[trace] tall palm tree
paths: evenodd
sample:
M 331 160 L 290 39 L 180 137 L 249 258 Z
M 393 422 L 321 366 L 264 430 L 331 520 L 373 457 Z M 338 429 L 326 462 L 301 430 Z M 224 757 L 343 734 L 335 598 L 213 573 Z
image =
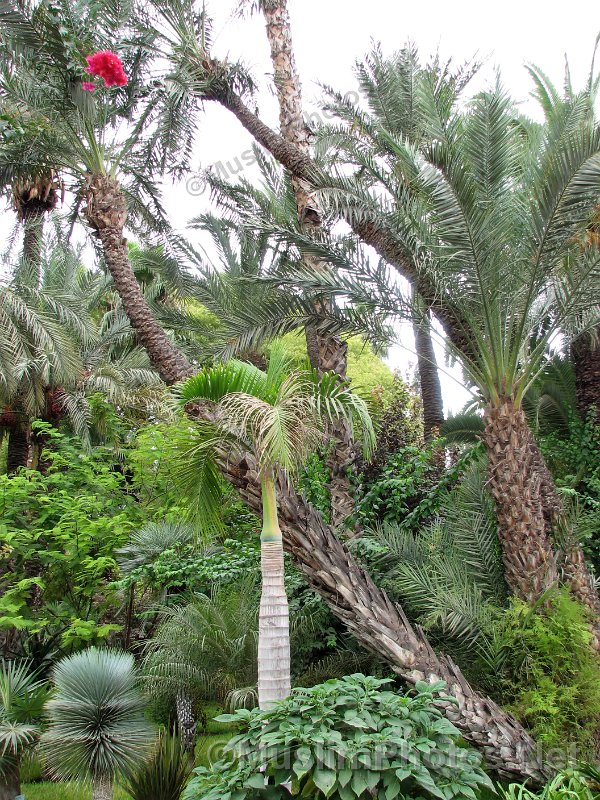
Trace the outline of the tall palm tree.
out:
M 333 373 L 325 373 L 321 378 L 315 373 L 290 373 L 290 362 L 283 347 L 275 345 L 272 349 L 266 373 L 249 363 L 234 361 L 207 369 L 187 381 L 178 391 L 183 405 L 209 402 L 213 404 L 214 425 L 204 432 L 191 454 L 201 459 L 197 471 L 186 466 L 186 480 L 196 496 L 196 503 L 206 517 L 215 508 L 216 488 L 209 456 L 215 448 L 240 447 L 251 449 L 256 458 L 262 497 L 261 565 L 262 589 L 259 616 L 258 664 L 258 690 L 260 707 L 265 708 L 290 694 L 290 676 L 289 612 L 284 583 L 283 539 L 278 514 L 276 480 L 278 470 L 293 474 L 322 439 L 322 418 L 332 421 L 344 416 L 351 425 L 355 416 L 361 421 L 366 450 L 373 446 L 374 432 L 364 401 L 336 381 Z
M 12 800 L 21 793 L 20 778 L 20 765 L 24 753 L 34 745 L 39 736 L 43 705 L 48 695 L 45 683 L 30 672 L 27 663 L 7 662 L 2 661 L 0 665 L 0 800 Z
M 92 800 L 112 800 L 114 778 L 119 774 L 126 774 L 144 761 L 154 739 L 154 732 L 144 717 L 145 701 L 138 688 L 133 656 L 124 652 L 90 648 L 80 653 L 64 658 L 55 666 L 52 677 L 54 692 L 47 704 L 48 728 L 41 738 L 42 750 L 53 773 L 60 778 L 73 779 L 92 779 Z

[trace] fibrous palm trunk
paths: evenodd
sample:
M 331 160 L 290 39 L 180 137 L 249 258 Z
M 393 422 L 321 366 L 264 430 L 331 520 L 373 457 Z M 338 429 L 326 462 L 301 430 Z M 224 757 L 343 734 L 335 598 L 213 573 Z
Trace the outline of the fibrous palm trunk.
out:
M 98 776 L 93 779 L 92 784 L 92 800 L 113 800 L 113 782 L 111 778 L 103 776 Z
M 546 527 L 540 493 L 541 478 L 536 471 L 530 449 L 529 429 L 522 409 L 516 406 L 512 398 L 502 396 L 498 403 L 489 403 L 485 411 L 485 438 L 489 461 L 489 486 L 496 505 L 498 527 L 507 584 L 516 596 L 529 602 L 535 601 L 557 581 L 556 561 Z
M 191 696 L 186 691 L 178 691 L 176 698 L 176 705 L 177 727 L 181 741 L 187 753 L 191 755 L 194 751 L 196 739 L 197 727 L 197 722 L 193 713 L 193 704 Z
M 262 4 L 274 73 L 274 80 L 279 103 L 279 113 L 281 132 L 286 141 L 303 153 L 310 154 L 309 134 L 303 115 L 301 86 L 295 62 L 287 4 L 279 0 L 263 0 Z M 341 421 L 328 426 L 332 444 L 327 464 L 330 470 L 331 515 L 332 525 L 342 524 L 354 511 L 354 500 L 349 475 L 355 460 L 350 427 Z M 324 333 L 317 327 L 307 327 L 306 333 L 308 350 L 311 366 L 321 374 L 328 371 L 335 372 L 342 380 L 346 380 L 347 356 L 347 345 L 340 337 Z M 315 196 L 308 182 L 292 173 L 291 177 L 296 199 L 298 217 L 307 232 L 318 231 L 321 226 L 321 213 Z M 323 270 L 320 260 L 307 253 L 303 257 L 308 267 L 315 271 Z M 317 298 L 315 302 L 315 313 L 326 313 L 330 303 L 327 299 Z
M 187 359 L 170 341 L 150 310 L 129 263 L 127 245 L 123 232 L 127 217 L 127 205 L 120 185 L 117 180 L 103 175 L 94 175 L 90 181 L 86 193 L 87 204 L 84 213 L 101 242 L 105 261 L 128 318 L 135 332 L 139 344 L 144 347 L 165 383 L 172 383 L 192 373 L 193 369 Z
M 413 327 L 423 410 L 424 434 L 425 440 L 429 441 L 439 435 L 441 427 L 444 422 L 444 413 L 441 386 L 431 334 L 431 325 L 429 312 L 423 308 L 419 308 L 413 316 Z M 417 301 L 417 295 L 413 292 L 413 302 Z
M 35 287 L 39 286 L 41 279 L 41 268 L 43 244 L 43 238 L 44 222 L 47 209 L 43 204 L 33 202 L 24 206 L 22 210 L 22 217 L 24 228 L 24 233 L 22 255 L 32 273 L 32 282 Z
M 263 526 L 261 537 L 261 568 L 262 582 L 259 618 L 258 661 L 258 692 L 260 709 L 266 710 L 275 702 L 286 698 L 291 692 L 290 661 L 289 612 L 284 580 L 284 560 L 283 541 L 278 519 L 276 494 L 272 476 L 261 478 Z
M 18 469 L 27 467 L 29 463 L 31 448 L 31 427 L 26 423 L 17 419 L 8 429 L 7 462 L 7 474 L 14 474 Z
M 592 409 L 596 424 L 600 424 L 600 347 L 597 340 L 600 335 L 600 327 L 595 330 L 593 335 L 589 333 L 582 334 L 572 345 L 571 352 L 575 373 L 575 385 L 578 409 L 582 419 L 586 419 Z

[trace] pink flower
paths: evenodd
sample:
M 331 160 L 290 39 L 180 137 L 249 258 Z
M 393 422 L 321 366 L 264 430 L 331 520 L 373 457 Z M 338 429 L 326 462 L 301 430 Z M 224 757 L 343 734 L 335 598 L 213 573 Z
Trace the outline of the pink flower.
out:
M 115 86 L 122 86 L 126 85 L 128 80 L 123 68 L 123 65 L 118 55 L 110 51 L 100 51 L 92 55 L 85 57 L 88 65 L 86 70 L 89 74 L 98 76 L 103 78 L 106 87 Z
M 82 84 L 82 89 L 85 91 L 89 92 L 93 92 L 96 88 L 96 84 L 95 84 L 91 82 L 85 81 Z

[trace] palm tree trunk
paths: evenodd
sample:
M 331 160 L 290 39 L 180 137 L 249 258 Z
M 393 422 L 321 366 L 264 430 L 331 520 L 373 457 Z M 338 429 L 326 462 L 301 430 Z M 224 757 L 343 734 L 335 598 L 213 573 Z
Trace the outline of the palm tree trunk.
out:
M 272 477 L 263 476 L 261 480 L 263 525 L 261 536 L 261 564 L 262 584 L 259 617 L 258 662 L 258 691 L 260 708 L 266 710 L 275 702 L 286 698 L 291 692 L 290 659 L 289 617 L 288 601 L 284 583 L 284 564 L 283 541 L 278 519 L 275 485 Z
M 31 272 L 32 279 L 32 286 L 39 287 L 41 279 L 41 268 L 43 244 L 43 234 L 44 222 L 47 209 L 40 203 L 31 202 L 24 205 L 22 209 L 22 217 L 24 228 L 24 233 L 22 253 L 23 258 L 26 262 Z
M 20 468 L 24 468 L 28 467 L 31 448 L 31 430 L 29 426 L 18 421 L 9 427 L 8 435 L 7 458 L 7 474 L 12 475 Z
M 127 205 L 119 182 L 104 175 L 95 175 L 90 181 L 87 191 L 87 206 L 84 213 L 101 242 L 106 263 L 128 318 L 136 334 L 138 341 L 146 350 L 153 364 L 166 383 L 173 383 L 194 372 L 193 367 L 184 356 L 171 342 L 149 308 L 129 262 L 126 241 L 123 235 L 124 226 L 127 219 Z
M 595 329 L 593 336 L 589 333 L 582 334 L 572 345 L 571 352 L 575 373 L 576 385 L 575 383 L 578 409 L 582 419 L 586 419 L 589 412 L 593 408 L 595 423 L 600 425 L 600 347 L 595 343 L 600 335 L 600 326 Z
M 428 311 L 422 305 L 417 294 L 413 290 L 413 302 L 421 306 L 413 315 L 413 327 L 423 410 L 424 430 L 424 435 L 426 442 L 438 436 L 444 421 L 444 413 L 441 386 L 431 334 L 431 325 Z
M 335 616 L 340 619 L 363 646 L 385 659 L 401 678 L 413 686 L 418 681 L 445 681 L 458 704 L 442 704 L 444 713 L 461 731 L 466 739 L 483 753 L 489 767 L 503 777 L 521 780 L 528 778 L 536 784 L 546 781 L 552 770 L 544 764 L 537 745 L 518 721 L 489 698 L 476 692 L 470 685 L 456 664 L 448 656 L 435 654 L 421 628 L 412 626 L 400 606 L 392 602 L 383 590 L 378 587 L 337 537 L 333 528 L 325 524 L 318 512 L 297 493 L 281 474 L 276 483 L 279 500 L 279 519 L 283 532 L 284 544 L 312 588 L 321 595 Z M 260 513 L 262 505 L 260 492 L 258 488 L 259 470 L 253 458 L 246 454 L 237 458 L 230 456 L 220 464 L 224 473 L 239 490 L 243 498 L 255 512 Z
M 274 79 L 279 105 L 279 116 L 282 135 L 288 143 L 309 157 L 310 153 L 309 133 L 303 115 L 301 84 L 296 66 L 292 42 L 290 20 L 285 0 L 263 0 L 262 4 L 274 73 Z M 349 475 L 356 459 L 349 426 L 341 421 L 329 426 L 328 432 L 333 444 L 327 462 L 330 471 L 331 517 L 333 525 L 341 525 L 354 511 L 354 498 Z M 339 336 L 322 333 L 317 326 L 306 328 L 308 352 L 312 367 L 320 374 L 329 371 L 335 372 L 342 380 L 346 380 L 347 360 L 347 345 Z M 295 194 L 299 220 L 307 231 L 317 232 L 321 227 L 321 212 L 313 191 L 308 182 L 292 173 L 291 178 Z M 323 270 L 322 262 L 309 254 L 304 254 L 304 261 L 310 269 L 318 272 Z M 315 299 L 315 310 L 326 314 L 330 304 L 329 299 Z
M 107 777 L 94 777 L 92 784 L 92 800 L 113 800 L 113 782 L 111 778 Z
M 17 762 L 12 765 L 8 765 L 0 777 L 0 800 L 13 800 L 21 794 L 20 773 L 20 768 L 18 762 Z
M 495 404 L 489 403 L 485 411 L 485 438 L 489 460 L 489 486 L 496 505 L 499 535 L 508 586 L 516 596 L 529 602 L 535 601 L 557 581 L 556 561 L 547 532 L 540 493 L 540 477 L 536 471 L 531 453 L 529 429 L 522 409 L 517 407 L 511 398 L 503 397 Z
M 193 754 L 196 740 L 197 723 L 194 717 L 192 699 L 189 694 L 184 691 L 177 692 L 176 701 L 177 729 L 184 748 L 188 754 Z

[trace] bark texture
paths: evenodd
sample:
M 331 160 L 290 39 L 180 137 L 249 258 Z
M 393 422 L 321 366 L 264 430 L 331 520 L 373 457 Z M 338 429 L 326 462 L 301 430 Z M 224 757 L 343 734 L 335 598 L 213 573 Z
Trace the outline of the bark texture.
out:
M 441 386 L 431 334 L 431 327 L 428 314 L 421 314 L 413 319 L 413 328 L 423 409 L 424 429 L 425 440 L 428 441 L 438 436 L 444 421 L 444 413 Z
M 111 779 L 106 777 L 96 777 L 92 783 L 92 800 L 113 800 L 113 783 Z
M 262 584 L 259 617 L 258 662 L 258 691 L 260 708 L 264 710 L 269 708 L 273 702 L 287 698 L 291 691 L 290 668 L 289 611 L 284 581 L 283 541 L 261 542 L 261 564 Z
M 196 741 L 197 727 L 197 722 L 193 713 L 193 704 L 191 696 L 183 691 L 179 691 L 176 697 L 176 705 L 177 727 L 179 735 L 185 750 L 189 753 L 193 753 Z
M 490 768 L 504 777 L 521 780 L 528 778 L 537 783 L 543 782 L 552 772 L 544 765 L 536 744 L 519 722 L 490 699 L 476 692 L 449 657 L 435 654 L 422 629 L 411 625 L 401 608 L 392 602 L 383 590 L 376 585 L 336 536 L 333 529 L 325 524 L 317 511 L 295 492 L 282 475 L 278 477 L 279 516 L 286 548 L 311 585 L 324 599 L 333 612 L 365 647 L 386 659 L 394 671 L 411 685 L 420 680 L 432 681 L 443 680 L 447 682 L 449 694 L 455 695 L 458 705 L 444 705 L 444 713 L 461 731 L 466 739 L 483 753 Z M 261 509 L 258 467 L 248 454 L 237 458 L 230 455 L 221 465 L 228 478 L 238 489 L 249 506 L 259 514 Z
M 287 3 L 281 0 L 265 0 L 262 4 L 274 73 L 274 79 L 279 105 L 279 114 L 281 134 L 286 141 L 310 158 L 310 135 L 304 120 L 303 114 L 301 85 L 295 61 Z M 354 511 L 354 499 L 349 474 L 356 459 L 350 429 L 347 423 L 340 422 L 328 426 L 333 445 L 327 463 L 330 471 L 331 519 L 335 526 L 342 524 Z M 317 327 L 306 330 L 308 351 L 312 367 L 320 373 L 331 371 L 339 375 L 341 380 L 346 380 L 347 358 L 347 345 L 338 336 L 323 333 Z M 291 171 L 291 179 L 295 194 L 299 221 L 309 233 L 319 231 L 322 223 L 321 211 L 311 181 Z M 311 270 L 316 272 L 323 271 L 325 265 L 318 259 L 308 254 L 304 254 L 304 261 Z M 315 298 L 315 310 L 326 312 L 331 303 L 328 299 Z
M 39 287 L 41 280 L 41 268 L 43 245 L 43 238 L 44 222 L 47 211 L 46 207 L 42 204 L 38 202 L 31 202 L 24 206 L 22 212 L 22 217 L 24 228 L 24 233 L 22 254 L 32 271 L 33 282 L 36 287 Z
M 127 217 L 126 201 L 118 181 L 103 175 L 96 175 L 90 180 L 86 194 L 87 204 L 84 213 L 90 225 L 96 233 L 102 245 L 104 257 L 127 316 L 135 332 L 139 344 L 144 347 L 163 380 L 170 384 L 194 373 L 193 367 L 185 357 L 171 342 L 149 308 L 129 262 L 126 242 L 123 232 Z
M 600 347 L 597 342 L 600 335 L 600 328 L 597 328 L 593 336 L 588 333 L 582 335 L 572 344 L 571 353 L 575 371 L 577 404 L 581 418 L 586 419 L 590 409 L 594 410 L 596 424 L 600 424 Z
M 17 421 L 8 428 L 7 465 L 7 474 L 12 475 L 20 468 L 29 466 L 29 462 L 31 447 L 31 430 L 28 425 L 20 421 Z
M 546 527 L 540 490 L 541 479 L 535 468 L 530 448 L 530 435 L 523 410 L 516 407 L 512 399 L 505 396 L 495 405 L 488 404 L 485 413 L 485 437 L 489 460 L 489 487 L 495 502 L 498 520 L 498 532 L 501 544 L 507 584 L 516 596 L 528 602 L 534 602 L 557 581 L 556 561 Z

